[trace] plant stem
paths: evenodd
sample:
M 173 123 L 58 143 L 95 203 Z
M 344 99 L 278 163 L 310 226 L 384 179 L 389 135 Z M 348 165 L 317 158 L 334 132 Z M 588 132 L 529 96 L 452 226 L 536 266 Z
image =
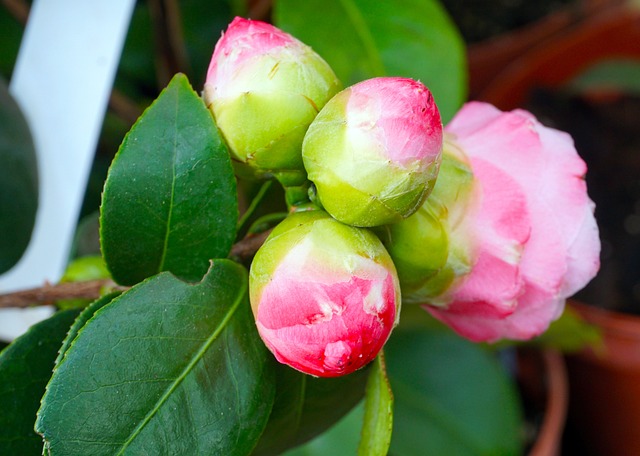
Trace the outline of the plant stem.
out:
M 252 257 L 262 245 L 271 232 L 271 229 L 258 234 L 251 234 L 247 236 L 242 240 L 234 245 L 231 250 L 229 257 L 239 262 L 246 260 Z
M 247 224 L 249 220 L 254 213 L 256 209 L 263 200 L 268 191 L 271 187 L 274 181 L 270 180 L 267 180 L 261 187 L 249 206 L 243 214 L 238 222 L 237 229 L 239 235 L 242 236 L 247 228 Z
M 103 288 L 107 287 L 117 290 L 124 290 L 128 288 L 116 285 L 111 279 L 100 279 L 82 282 L 71 282 L 56 284 L 46 284 L 42 287 L 14 292 L 2 295 L 0 295 L 0 308 L 24 308 L 31 307 L 35 305 L 49 305 L 53 304 L 57 301 L 67 299 L 95 299 L 99 297 Z
M 248 15 L 251 19 L 258 20 L 269 21 L 273 4 L 273 0 L 248 0 Z
M 19 22 L 24 26 L 28 18 L 29 12 L 29 5 L 23 0 L 2 0 L 2 3 L 12 16 Z
M 160 87 L 164 87 L 175 73 L 188 73 L 188 58 L 183 36 L 180 9 L 179 4 L 177 0 L 149 0 L 147 3 L 152 22 L 155 46 L 157 79 Z
M 0 295 L 0 308 L 24 308 L 42 305 L 51 305 L 60 300 L 73 299 L 96 299 L 100 297 L 103 289 L 107 287 L 113 290 L 126 291 L 129 287 L 119 286 L 110 279 L 102 279 L 80 282 L 71 282 L 55 284 L 46 284 L 41 287 L 13 292 Z M 239 261 L 247 260 L 252 257 L 268 236 L 271 230 L 261 233 L 247 236 L 232 247 L 230 257 Z

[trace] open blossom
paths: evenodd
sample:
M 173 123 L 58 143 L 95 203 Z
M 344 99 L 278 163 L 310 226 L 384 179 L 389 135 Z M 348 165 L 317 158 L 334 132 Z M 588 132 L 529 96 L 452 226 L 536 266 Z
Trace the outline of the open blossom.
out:
M 504 113 L 489 104 L 474 102 L 465 105 L 446 128 L 445 150 L 451 151 L 450 159 L 459 161 L 459 166 L 442 169 L 442 190 L 438 181 L 433 196 L 447 206 L 449 214 L 445 219 L 449 256 L 447 263 L 408 299 L 425 303 L 429 312 L 464 336 L 475 341 L 493 341 L 503 338 L 526 340 L 543 332 L 562 312 L 565 299 L 586 285 L 598 272 L 600 244 L 597 227 L 593 213 L 594 205 L 588 196 L 585 181 L 586 165 L 576 152 L 571 137 L 565 133 L 542 126 L 530 113 L 520 110 Z M 462 186 L 462 192 L 448 192 L 444 187 L 451 178 L 451 170 L 466 168 L 473 173 L 473 181 Z
M 411 79 L 396 77 L 386 77 L 366 80 L 344 90 L 332 98 L 324 107 L 308 129 L 303 145 L 303 158 L 310 180 L 314 182 L 320 204 L 335 218 L 350 225 L 371 227 L 399 221 L 416 212 L 434 185 L 438 170 L 442 147 L 442 125 L 440 115 L 431 93 L 424 85 Z
M 277 226 L 253 259 L 250 275 L 250 299 L 260 336 L 279 361 L 308 374 L 324 377 L 334 377 L 350 373 L 362 367 L 374 359 L 388 338 L 399 317 L 400 290 L 394 266 L 387 252 L 376 236 L 368 230 L 345 225 L 328 216 L 324 211 L 314 211 L 293 213 Z
M 293 175 L 298 182 L 305 178 L 300 149 L 306 129 L 322 107 L 340 88 L 340 83 L 329 65 L 309 47 L 270 24 L 236 17 L 216 45 L 207 74 L 204 90 L 205 102 L 214 115 L 217 124 L 229 147 L 238 172 L 244 175 L 282 174 L 281 178 L 286 179 Z

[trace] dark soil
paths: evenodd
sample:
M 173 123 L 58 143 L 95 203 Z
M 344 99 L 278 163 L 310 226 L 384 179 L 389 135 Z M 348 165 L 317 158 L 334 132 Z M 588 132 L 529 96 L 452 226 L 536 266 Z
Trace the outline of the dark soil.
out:
M 536 1 L 526 0 L 443 0 L 443 4 L 460 30 L 463 37 L 467 43 L 475 43 L 504 33 L 534 22 L 545 16 L 550 12 L 576 1 L 577 0 L 540 0 Z
M 575 297 L 592 305 L 640 314 L 640 97 L 618 93 L 582 95 L 544 90 L 538 90 L 532 96 L 528 107 L 544 124 L 569 132 L 573 137 L 578 151 L 588 164 L 587 182 L 590 196 L 596 204 L 596 213 L 602 244 L 601 269 L 597 277 Z

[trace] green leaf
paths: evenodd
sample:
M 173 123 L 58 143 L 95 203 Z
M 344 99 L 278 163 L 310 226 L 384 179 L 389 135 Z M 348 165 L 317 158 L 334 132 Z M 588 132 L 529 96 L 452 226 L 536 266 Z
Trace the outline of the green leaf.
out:
M 251 451 L 265 426 L 272 406 L 275 387 L 271 358 L 257 334 L 247 297 L 248 279 L 244 268 L 228 260 L 217 260 L 200 283 L 193 285 L 180 281 L 168 273 L 162 273 L 136 286 L 97 311 L 78 333 L 55 370 L 39 411 L 35 429 L 45 437 L 46 445 L 52 455 L 118 455 L 129 454 L 176 455 L 244 455 Z
M 637 60 L 631 59 L 611 59 L 594 65 L 590 67 L 568 83 L 567 86 L 570 92 L 577 93 L 601 90 L 619 92 L 629 94 L 640 95 L 640 64 Z
M 271 415 L 267 426 L 253 454 L 258 455 L 276 455 L 287 449 L 306 442 L 331 427 L 352 409 L 363 397 L 369 369 L 365 368 L 345 376 L 334 378 L 318 378 L 303 374 L 285 365 L 278 365 L 276 372 L 276 397 Z
M 448 121 L 465 100 L 467 75 L 465 50 L 462 38 L 440 3 L 435 0 L 372 1 L 368 0 L 278 0 L 275 4 L 275 21 L 278 26 L 312 47 L 328 62 L 345 85 L 351 85 L 364 79 L 380 76 L 402 76 L 418 79 L 430 88 L 441 112 L 444 122 Z
M 393 425 L 393 396 L 387 375 L 384 355 L 381 351 L 375 361 L 367 383 L 365 399 L 365 409 L 361 441 L 358 450 L 358 456 L 387 456 L 391 440 Z
M 285 456 L 315 456 L 338 455 L 353 455 L 357 454 L 358 446 L 358 440 L 363 421 L 364 409 L 362 401 L 349 413 L 327 431 L 303 445 L 285 453 Z
M 88 215 L 84 216 L 79 220 L 74 237 L 69 257 L 70 259 L 89 256 L 101 256 L 99 234 L 99 208 Z M 100 187 L 100 196 L 98 200 L 101 198 L 101 194 L 105 179 L 103 177 Z M 103 267 L 106 269 L 106 265 Z M 106 179 L 106 171 L 105 176 Z
M 0 58 L 0 77 L 4 77 L 6 80 L 10 80 L 23 36 L 24 27 L 12 13 L 11 8 L 5 5 L 5 8 L 0 8 L 0 30 L 2 30 L 2 38 L 0 41 L 0 54 L 3 58 Z
M 71 345 L 78 333 L 95 313 L 100 309 L 108 304 L 120 294 L 120 292 L 114 292 L 101 297 L 94 301 L 85 308 L 82 311 L 73 323 L 62 343 L 58 355 L 55 360 L 55 368 L 57 368 L 65 354 Z
M 17 339 L 0 354 L 0 426 L 0 454 L 26 456 L 42 454 L 42 438 L 34 432 L 33 427 L 42 396 L 54 366 L 54 362 L 62 341 L 79 311 L 71 310 L 56 313 L 50 318 L 33 326 L 23 335 Z
M 394 429 L 391 445 L 391 453 L 397 455 L 492 455 L 522 455 L 522 413 L 517 391 L 514 384 L 491 353 L 445 330 L 423 330 L 412 328 L 405 330 L 396 330 L 385 347 L 388 374 L 395 398 Z
M 548 329 L 540 336 L 530 341 L 529 344 L 554 349 L 566 353 L 573 353 L 583 350 L 588 347 L 596 351 L 604 349 L 602 329 L 585 321 L 577 311 L 569 306 L 566 306 L 563 313 L 560 318 L 552 322 Z
M 5 272 L 11 268 L 20 260 L 30 241 L 35 219 L 38 203 L 38 174 L 35 150 L 28 125 L 19 107 L 9 93 L 4 80 L 0 79 L 0 239 L 0 273 Z
M 134 125 L 126 137 L 110 168 L 104 190 L 101 211 L 101 244 L 103 255 L 114 280 L 122 284 L 132 285 L 161 271 L 168 271 L 185 280 L 198 281 L 206 273 L 210 259 L 227 257 L 234 239 L 238 214 L 235 181 L 226 147 L 221 140 L 211 115 L 183 75 L 177 75 Z

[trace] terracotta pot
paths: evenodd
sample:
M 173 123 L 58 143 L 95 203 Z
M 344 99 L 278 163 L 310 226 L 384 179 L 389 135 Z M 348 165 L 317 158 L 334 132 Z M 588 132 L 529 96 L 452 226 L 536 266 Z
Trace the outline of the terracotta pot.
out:
M 534 22 L 510 32 L 499 35 L 482 42 L 470 44 L 467 48 L 470 79 L 469 84 L 470 98 L 475 98 L 485 90 L 496 77 L 496 72 L 504 68 L 531 49 L 545 42 L 553 42 L 556 35 L 561 34 L 570 28 L 582 23 L 595 15 L 600 14 L 613 6 L 623 4 L 624 0 L 578 0 L 565 6 L 555 10 L 546 16 Z
M 561 454 L 562 439 L 567 413 L 569 399 L 567 374 L 564 359 L 559 353 L 551 350 L 542 351 L 530 349 L 521 349 L 518 354 L 518 383 L 526 409 L 541 417 L 537 430 L 534 443 L 528 452 L 528 456 L 557 456 Z
M 629 315 L 572 302 L 571 306 L 575 309 L 589 322 L 596 325 L 602 329 L 603 345 L 601 349 L 595 350 L 589 349 L 567 357 L 567 361 L 571 388 L 570 421 L 577 438 L 583 442 L 583 452 L 595 455 L 640 455 L 640 317 Z
M 590 18 L 543 42 L 506 66 L 478 95 L 478 99 L 487 101 L 504 110 L 509 110 L 523 106 L 526 102 L 531 89 L 537 87 L 556 87 L 565 83 L 593 64 L 612 58 L 629 58 L 640 59 L 640 9 L 624 4 L 616 6 L 609 6 Z

